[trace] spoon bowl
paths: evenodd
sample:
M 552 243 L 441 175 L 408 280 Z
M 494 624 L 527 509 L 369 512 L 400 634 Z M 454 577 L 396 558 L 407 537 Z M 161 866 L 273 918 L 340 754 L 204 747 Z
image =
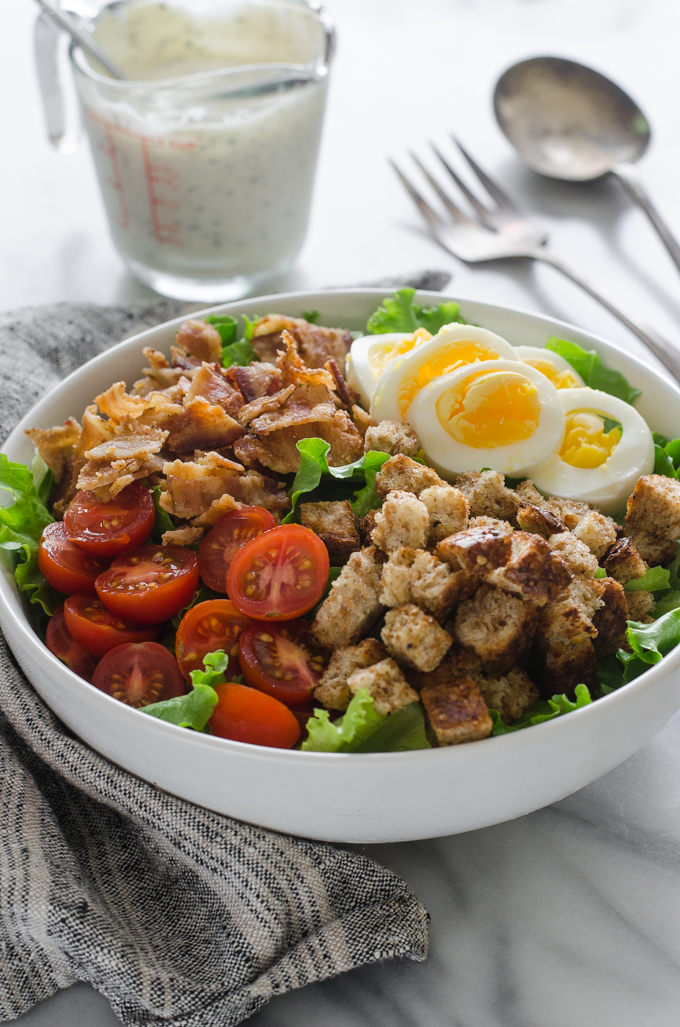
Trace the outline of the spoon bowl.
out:
M 633 163 L 644 153 L 650 142 L 651 132 L 647 119 L 634 101 L 617 85 L 596 71 L 573 61 L 552 57 L 539 57 L 520 62 L 507 70 L 498 81 L 493 96 L 494 110 L 499 126 L 529 168 L 548 177 L 572 181 L 588 181 L 602 176 L 621 163 Z

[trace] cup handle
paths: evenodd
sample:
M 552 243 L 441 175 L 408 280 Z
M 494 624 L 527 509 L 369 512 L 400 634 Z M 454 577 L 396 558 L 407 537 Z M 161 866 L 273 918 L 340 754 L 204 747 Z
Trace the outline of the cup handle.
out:
M 68 111 L 60 74 L 59 61 L 59 51 L 65 41 L 64 34 L 47 13 L 43 12 L 37 18 L 34 29 L 34 46 L 37 72 L 48 137 L 50 142 L 60 154 L 72 153 L 78 148 L 80 141 L 80 127 L 75 106 L 72 112 Z

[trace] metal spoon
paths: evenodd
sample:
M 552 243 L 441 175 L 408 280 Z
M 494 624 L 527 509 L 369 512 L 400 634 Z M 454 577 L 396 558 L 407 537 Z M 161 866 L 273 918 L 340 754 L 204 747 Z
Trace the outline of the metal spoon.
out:
M 74 41 L 78 43 L 88 55 L 100 63 L 112 77 L 121 80 L 126 77 L 101 48 L 93 37 L 71 13 L 63 9 L 53 0 L 36 0 L 45 12 L 59 27 L 68 33 Z
M 520 62 L 506 70 L 496 84 L 493 100 L 495 114 L 500 127 L 528 167 L 544 176 L 571 181 L 588 181 L 610 173 L 617 177 L 633 200 L 644 210 L 680 271 L 680 246 L 648 196 L 633 165 L 646 150 L 651 138 L 651 129 L 644 114 L 633 100 L 617 85 L 591 68 L 569 60 L 552 57 L 539 57 Z

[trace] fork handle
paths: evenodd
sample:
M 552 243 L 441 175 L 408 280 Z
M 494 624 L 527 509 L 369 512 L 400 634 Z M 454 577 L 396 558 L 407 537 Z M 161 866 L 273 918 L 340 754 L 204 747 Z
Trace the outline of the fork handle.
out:
M 680 351 L 672 344 L 643 321 L 631 315 L 553 253 L 544 247 L 539 247 L 526 254 L 532 258 L 554 267 L 593 297 L 640 339 L 660 361 L 678 382 L 680 382 Z
M 680 270 L 680 246 L 659 212 L 656 208 L 643 185 L 635 168 L 629 163 L 616 164 L 610 172 L 619 180 L 629 195 L 644 211 L 664 244 L 676 267 Z

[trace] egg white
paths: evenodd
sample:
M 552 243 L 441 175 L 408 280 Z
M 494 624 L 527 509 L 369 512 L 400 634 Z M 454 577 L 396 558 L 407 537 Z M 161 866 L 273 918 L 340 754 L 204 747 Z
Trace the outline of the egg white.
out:
M 425 341 L 414 333 L 386 333 L 363 336 L 354 340 L 346 360 L 346 380 L 349 387 L 358 393 L 364 406 L 369 407 L 381 371 L 390 361 Z
M 564 435 L 565 418 L 558 392 L 543 374 L 530 366 L 514 360 L 493 360 L 467 365 L 434 379 L 417 393 L 408 411 L 408 421 L 419 437 L 427 463 L 432 465 L 442 477 L 451 480 L 460 472 L 487 468 L 497 470 L 514 477 L 530 477 L 551 462 L 559 451 Z M 489 375 L 499 372 L 511 372 L 531 381 L 536 387 L 539 406 L 539 420 L 536 429 L 528 439 L 488 448 L 474 447 L 458 441 L 444 428 L 439 419 L 436 404 L 448 390 L 480 372 Z
M 544 348 L 527 346 L 515 346 L 516 358 L 533 366 L 533 361 L 545 361 L 551 364 L 557 372 L 567 372 L 576 380 L 577 385 L 562 386 L 562 388 L 584 387 L 585 383 L 581 377 L 564 357 L 550 350 Z
M 374 393 L 370 409 L 371 416 L 379 420 L 390 420 L 403 421 L 407 419 L 408 408 L 402 409 L 400 394 L 406 381 L 432 360 L 445 353 L 451 357 L 451 365 L 456 362 L 455 352 L 467 343 L 476 343 L 488 349 L 495 359 L 516 360 L 514 348 L 504 339 L 489 330 L 469 325 L 456 324 L 443 327 L 436 336 L 413 349 L 404 356 L 394 360 L 381 375 Z M 446 371 L 445 367 L 431 378 L 435 378 Z
M 558 452 L 552 462 L 539 473 L 532 476 L 536 487 L 543 493 L 592 503 L 604 513 L 611 514 L 622 510 L 639 477 L 652 472 L 654 467 L 654 444 L 650 429 L 640 414 L 628 403 L 606 393 L 585 387 L 577 389 L 562 389 L 557 392 L 564 414 L 582 410 L 602 415 L 619 422 L 623 428 L 621 440 L 604 463 L 594 468 L 578 468 L 564 462 Z

